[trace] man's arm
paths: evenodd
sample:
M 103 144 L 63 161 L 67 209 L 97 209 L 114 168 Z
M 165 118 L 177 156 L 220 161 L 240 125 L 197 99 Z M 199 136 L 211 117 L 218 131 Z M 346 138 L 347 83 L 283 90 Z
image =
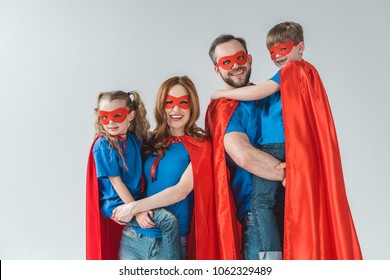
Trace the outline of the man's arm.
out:
M 224 142 L 225 150 L 237 165 L 251 173 L 259 177 L 270 180 L 279 181 L 283 181 L 285 178 L 285 169 L 278 169 L 276 168 L 281 162 L 269 154 L 262 151 L 252 146 L 246 134 L 239 132 L 231 132 L 224 135 Z

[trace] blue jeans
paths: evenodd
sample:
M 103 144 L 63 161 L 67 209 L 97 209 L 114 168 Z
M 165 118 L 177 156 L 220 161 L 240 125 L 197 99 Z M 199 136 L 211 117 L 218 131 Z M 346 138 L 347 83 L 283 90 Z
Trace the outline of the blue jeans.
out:
M 133 229 L 133 225 L 139 225 L 134 217 L 131 222 L 126 225 L 123 231 L 119 251 L 119 259 L 134 260 L 175 260 L 182 259 L 182 248 L 178 222 L 175 215 L 163 208 L 154 209 L 153 219 L 156 228 L 162 229 L 162 238 L 151 237 L 140 234 Z
M 282 259 L 282 246 L 280 240 L 279 229 L 275 212 L 278 202 L 280 194 L 284 191 L 283 186 L 280 181 L 271 181 L 253 175 L 253 184 L 251 204 L 251 209 L 253 216 L 255 226 L 259 240 L 259 259 Z M 276 144 L 269 144 L 260 146 L 260 149 L 265 152 L 284 162 L 285 160 L 285 147 L 284 143 L 278 143 Z
M 251 212 L 248 212 L 245 217 L 241 220 L 242 230 L 242 245 L 243 243 L 242 251 L 243 259 L 246 260 L 259 260 L 259 254 L 260 242 L 254 222 L 253 216 Z

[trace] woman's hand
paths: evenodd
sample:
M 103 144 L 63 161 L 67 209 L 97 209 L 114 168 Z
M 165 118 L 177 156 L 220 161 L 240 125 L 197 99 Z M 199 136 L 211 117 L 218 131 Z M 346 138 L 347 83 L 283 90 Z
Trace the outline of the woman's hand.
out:
M 134 214 L 132 210 L 134 207 L 136 203 L 136 201 L 134 201 L 127 204 L 124 204 L 119 206 L 113 210 L 113 215 L 112 219 L 117 222 L 120 223 L 126 223 L 130 221 L 133 218 Z

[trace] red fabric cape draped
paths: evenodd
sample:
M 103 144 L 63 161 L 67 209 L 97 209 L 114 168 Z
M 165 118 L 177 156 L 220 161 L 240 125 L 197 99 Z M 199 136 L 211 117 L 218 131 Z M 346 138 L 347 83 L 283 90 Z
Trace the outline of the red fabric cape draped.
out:
M 118 250 L 123 227 L 112 220 L 106 218 L 101 214 L 99 204 L 99 196 L 98 179 L 97 179 L 95 163 L 92 151 L 93 146 L 97 139 L 92 144 L 89 155 L 88 160 L 86 179 L 86 260 L 113 260 L 118 259 Z
M 219 218 L 215 210 L 215 200 L 212 163 L 212 145 L 210 141 L 206 140 L 202 142 L 196 141 L 188 136 L 179 137 L 189 154 L 193 170 L 194 186 L 194 203 L 192 225 L 189 240 L 189 249 L 188 253 L 189 259 L 209 260 L 221 259 L 219 247 L 219 243 L 224 239 L 224 235 L 218 235 L 217 227 L 216 225 Z
M 192 225 L 189 241 L 189 252 L 188 254 L 190 259 L 221 259 L 219 244 L 224 238 L 223 234 L 218 236 L 217 225 L 217 214 L 215 210 L 215 205 L 212 162 L 212 146 L 209 140 L 198 142 L 187 136 L 180 137 L 180 138 L 187 150 L 191 160 L 193 170 L 194 182 L 194 205 Z M 99 196 L 98 183 L 94 159 L 92 152 L 93 142 L 89 155 L 87 171 L 86 206 L 86 235 L 87 253 L 86 258 L 94 260 L 105 259 L 118 259 L 119 244 L 123 227 L 119 225 L 110 219 L 104 218 L 101 214 L 99 206 Z
M 337 137 L 332 116 L 325 89 L 315 68 L 304 60 L 290 63 L 281 70 L 281 83 L 280 88 L 282 99 L 283 117 L 285 130 L 286 148 L 287 179 L 285 204 L 284 241 L 284 259 L 362 259 L 360 248 L 349 207 L 346 194 Z
M 211 102 L 208 107 L 206 114 L 205 126 L 206 130 L 211 136 L 213 140 L 213 165 L 214 175 L 215 197 L 217 219 L 218 233 L 223 239 L 220 244 L 221 259 L 233 260 L 242 258 L 240 249 L 241 243 L 240 239 L 241 235 L 241 228 L 236 216 L 236 209 L 234 199 L 230 187 L 230 180 L 229 171 L 226 164 L 224 145 L 224 136 L 230 118 L 237 106 L 238 102 L 234 100 L 220 99 Z

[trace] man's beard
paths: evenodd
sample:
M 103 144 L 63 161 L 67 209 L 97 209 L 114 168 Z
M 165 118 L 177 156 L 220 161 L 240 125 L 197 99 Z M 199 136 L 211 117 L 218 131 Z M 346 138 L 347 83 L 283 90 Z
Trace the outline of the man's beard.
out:
M 225 83 L 235 88 L 243 87 L 248 85 L 251 74 L 251 68 L 249 68 L 249 70 L 247 69 L 246 75 L 244 80 L 236 82 L 231 79 L 229 75 L 225 78 L 224 76 L 221 76 Z

